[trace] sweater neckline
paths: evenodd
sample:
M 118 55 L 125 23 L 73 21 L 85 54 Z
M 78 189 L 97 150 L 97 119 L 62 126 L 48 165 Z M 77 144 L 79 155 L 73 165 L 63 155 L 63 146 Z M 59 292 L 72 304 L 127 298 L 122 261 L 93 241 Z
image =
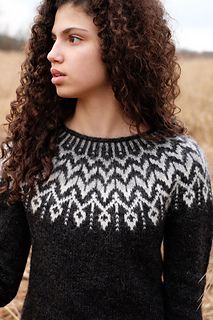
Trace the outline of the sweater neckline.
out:
M 85 140 L 93 142 L 106 142 L 110 143 L 111 142 L 116 142 L 131 141 L 136 139 L 141 138 L 141 135 L 137 134 L 130 135 L 128 136 L 110 137 L 105 138 L 103 137 L 92 136 L 84 134 L 70 128 L 69 128 L 64 124 L 63 123 L 63 128 L 65 131 L 66 132 L 82 140 Z

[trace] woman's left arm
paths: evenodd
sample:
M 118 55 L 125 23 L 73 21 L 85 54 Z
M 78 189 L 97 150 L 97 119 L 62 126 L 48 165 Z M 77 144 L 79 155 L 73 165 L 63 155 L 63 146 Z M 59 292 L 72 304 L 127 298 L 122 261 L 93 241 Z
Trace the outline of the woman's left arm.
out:
M 193 141 L 193 148 L 186 150 L 185 159 L 184 163 L 177 165 L 178 177 L 169 208 L 166 215 L 164 227 L 164 260 L 163 264 L 164 268 L 163 276 L 164 280 L 163 288 L 164 292 L 165 312 L 165 320 L 202 320 L 202 313 L 201 304 L 206 282 L 206 273 L 208 265 L 213 235 L 213 208 L 211 184 L 206 160 L 204 154 L 197 144 Z

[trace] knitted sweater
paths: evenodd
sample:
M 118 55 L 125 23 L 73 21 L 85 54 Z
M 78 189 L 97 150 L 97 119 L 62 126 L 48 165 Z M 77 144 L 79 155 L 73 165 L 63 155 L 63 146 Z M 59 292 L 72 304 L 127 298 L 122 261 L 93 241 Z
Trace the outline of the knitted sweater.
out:
M 188 136 L 181 135 L 176 137 L 166 138 L 160 142 L 151 142 L 138 135 L 113 138 L 92 137 L 80 133 L 63 126 L 58 138 L 57 151 L 53 158 L 53 170 L 47 181 L 41 184 L 36 181 L 32 198 L 26 197 L 9 208 L 2 197 L 0 204 L 0 307 L 6 306 L 15 296 L 22 278 L 31 244 L 32 254 L 28 289 L 22 311 L 21 320 L 189 320 L 202 320 L 201 299 L 206 281 L 205 274 L 207 270 L 212 240 L 213 222 L 212 195 L 207 165 L 203 152 L 195 140 Z M 161 245 L 164 241 L 164 256 L 161 255 Z M 25 190 L 26 184 L 21 188 Z

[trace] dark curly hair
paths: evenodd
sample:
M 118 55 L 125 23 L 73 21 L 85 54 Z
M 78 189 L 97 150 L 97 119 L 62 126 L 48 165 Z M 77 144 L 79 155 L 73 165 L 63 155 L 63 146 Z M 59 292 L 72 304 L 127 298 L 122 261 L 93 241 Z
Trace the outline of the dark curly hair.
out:
M 27 193 L 31 191 L 36 180 L 42 182 L 47 180 L 53 168 L 52 159 L 56 151 L 59 135 L 65 120 L 75 112 L 77 98 L 61 98 L 56 93 L 55 87 L 51 82 L 50 63 L 46 58 L 53 45 L 51 34 L 57 9 L 66 3 L 71 3 L 82 6 L 86 13 L 92 17 L 94 23 L 98 28 L 98 33 L 102 55 L 102 59 L 106 66 L 114 93 L 121 106 L 123 111 L 135 125 L 138 133 L 149 139 L 156 139 L 156 135 L 152 135 L 153 131 L 158 131 L 157 138 L 186 133 L 183 124 L 175 117 L 179 110 L 174 102 L 180 91 L 177 82 L 180 76 L 180 67 L 177 61 L 175 46 L 172 39 L 172 35 L 167 23 L 165 10 L 159 0 L 63 0 L 44 0 L 38 8 L 38 13 L 35 18 L 30 37 L 26 47 L 26 58 L 21 67 L 21 74 L 20 85 L 16 91 L 17 97 L 11 104 L 10 114 L 6 116 L 8 131 L 7 136 L 1 145 L 2 172 L 1 187 L 0 192 L 8 190 L 11 182 L 8 204 L 16 202 L 23 194 L 19 185 L 23 182 L 29 187 Z M 147 132 L 140 132 L 141 124 L 146 125 L 150 128 Z

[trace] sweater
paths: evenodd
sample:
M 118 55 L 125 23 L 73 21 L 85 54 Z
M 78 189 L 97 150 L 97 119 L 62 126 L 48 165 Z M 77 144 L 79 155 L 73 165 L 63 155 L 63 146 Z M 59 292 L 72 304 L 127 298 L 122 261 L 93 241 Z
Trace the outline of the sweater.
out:
M 11 207 L 6 206 L 6 196 L 1 198 L 0 207 L 0 307 L 5 306 L 16 296 L 23 274 L 30 248 L 32 252 L 28 287 L 21 315 L 21 320 L 202 320 L 201 302 L 206 280 L 205 275 L 209 260 L 213 231 L 213 217 L 212 194 L 208 167 L 205 155 L 198 143 L 191 137 L 186 135 L 164 138 L 159 141 L 150 141 L 139 135 L 108 138 L 88 136 L 63 126 L 58 135 L 57 150 L 52 158 L 53 169 L 48 180 L 42 183 L 35 182 L 32 196 L 23 197 Z M 23 183 L 20 188 L 26 191 L 27 184 Z M 164 247 L 162 255 L 161 248 L 162 242 Z

